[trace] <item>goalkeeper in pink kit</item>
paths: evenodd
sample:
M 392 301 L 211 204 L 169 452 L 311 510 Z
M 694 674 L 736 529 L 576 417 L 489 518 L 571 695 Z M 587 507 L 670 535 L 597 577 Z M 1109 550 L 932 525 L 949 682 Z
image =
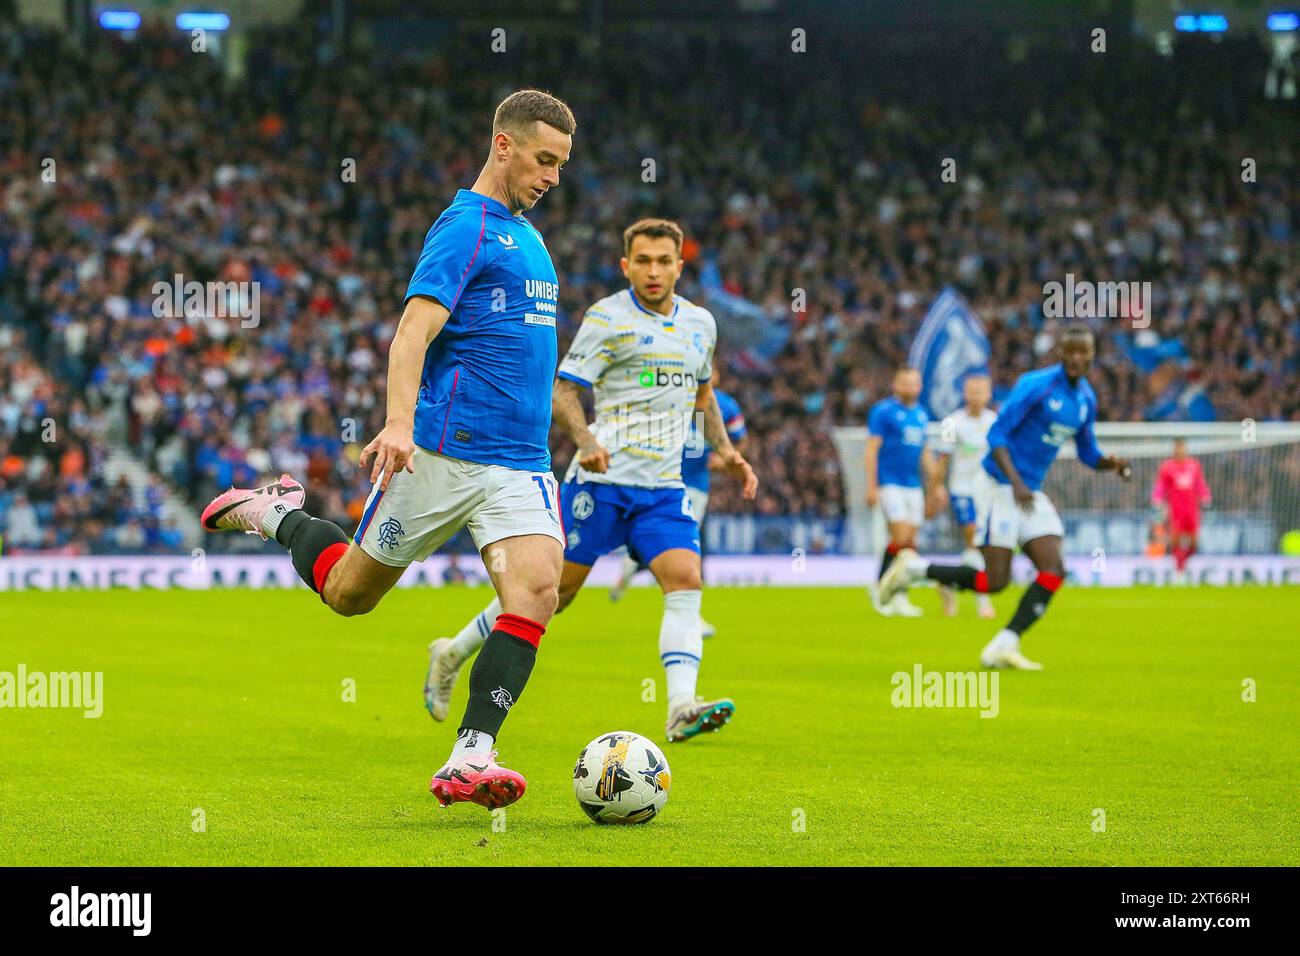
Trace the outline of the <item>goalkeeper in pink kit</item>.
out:
M 1190 578 L 1186 567 L 1188 559 L 1196 550 L 1201 508 L 1211 505 L 1211 495 L 1199 461 L 1187 455 L 1185 439 L 1176 439 L 1173 456 L 1161 463 L 1152 492 L 1152 503 L 1163 511 L 1168 527 L 1170 546 L 1174 555 L 1179 583 L 1189 583 Z

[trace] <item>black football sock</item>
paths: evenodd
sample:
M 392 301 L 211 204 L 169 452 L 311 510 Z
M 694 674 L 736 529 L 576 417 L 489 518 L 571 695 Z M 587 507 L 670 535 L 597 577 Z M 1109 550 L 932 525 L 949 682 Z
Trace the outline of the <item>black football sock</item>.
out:
M 883 556 L 881 562 L 878 578 L 882 578 L 893 562 L 897 552 L 898 551 L 892 543 L 887 546 Z
M 1007 628 L 1017 634 L 1022 634 L 1043 615 L 1053 595 L 1063 583 L 1063 578 L 1056 575 L 1040 572 L 1024 593 Z
M 459 730 L 477 730 L 496 738 L 508 712 L 517 701 L 527 683 L 535 662 L 540 639 L 545 629 L 541 624 L 518 615 L 502 613 L 499 617 L 473 664 L 469 680 L 469 700 Z
M 978 584 L 980 576 L 984 573 L 967 565 L 944 565 L 932 564 L 927 567 L 926 577 L 943 585 L 965 590 L 981 590 Z M 987 592 L 986 583 L 982 591 Z
M 282 519 L 275 535 L 276 541 L 289 551 L 295 569 L 305 583 L 315 591 L 319 592 L 329 571 L 346 550 L 348 537 L 337 525 L 323 519 L 314 518 L 299 509 L 292 511 Z

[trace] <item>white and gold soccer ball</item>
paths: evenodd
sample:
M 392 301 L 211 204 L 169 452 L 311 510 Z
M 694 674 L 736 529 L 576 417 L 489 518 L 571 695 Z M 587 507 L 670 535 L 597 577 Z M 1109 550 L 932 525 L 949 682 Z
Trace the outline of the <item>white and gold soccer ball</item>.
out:
M 601 735 L 587 745 L 579 755 L 574 771 L 574 792 L 580 806 L 593 821 L 603 824 L 635 824 L 650 821 L 667 802 L 671 781 L 670 769 L 662 750 L 646 737 L 629 731 L 616 731 Z

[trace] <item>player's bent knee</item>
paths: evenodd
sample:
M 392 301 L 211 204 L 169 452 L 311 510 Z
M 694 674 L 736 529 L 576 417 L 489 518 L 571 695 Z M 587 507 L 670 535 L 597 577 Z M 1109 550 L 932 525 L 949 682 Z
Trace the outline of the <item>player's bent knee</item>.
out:
M 510 590 L 502 600 L 502 609 L 507 612 L 521 615 L 544 625 L 561 609 L 572 601 L 575 591 L 569 593 L 566 600 L 558 591 L 558 582 L 549 576 L 545 576 Z
M 1009 585 L 1009 574 L 997 572 L 986 572 L 987 589 L 987 593 L 994 594 L 1001 592 Z
M 370 612 L 377 606 L 382 596 L 381 594 L 368 593 L 346 583 L 333 586 L 328 582 L 322 596 L 326 605 L 338 614 L 347 617 L 362 615 Z
M 685 572 L 675 575 L 664 582 L 663 589 L 665 594 L 677 591 L 702 589 L 702 576 L 698 570 L 693 572 Z
M 367 614 L 375 608 L 379 603 L 378 599 L 367 595 L 345 594 L 331 599 L 327 597 L 326 602 L 329 607 L 341 616 L 349 617 Z

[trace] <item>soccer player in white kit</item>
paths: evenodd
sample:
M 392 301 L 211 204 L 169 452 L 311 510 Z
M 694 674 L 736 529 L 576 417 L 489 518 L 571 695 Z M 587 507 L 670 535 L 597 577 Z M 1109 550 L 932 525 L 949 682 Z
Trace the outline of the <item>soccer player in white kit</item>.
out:
M 658 645 L 666 677 L 668 703 L 667 738 L 671 743 L 720 729 L 736 710 L 731 699 L 704 700 L 696 695 L 696 680 L 702 654 L 700 615 L 702 584 L 699 529 L 680 471 L 683 451 L 695 413 L 702 413 L 702 433 L 724 471 L 743 482 L 743 496 L 754 499 L 758 483 L 752 469 L 732 443 L 710 382 L 717 327 L 710 312 L 673 293 L 682 268 L 680 227 L 668 220 L 646 219 L 625 230 L 622 267 L 631 287 L 593 303 L 560 366 L 553 396 L 554 419 L 578 445 L 559 497 L 567 543 L 559 588 L 559 611 L 574 599 L 598 557 L 625 546 L 650 567 L 665 595 Z M 433 642 L 425 703 L 434 719 L 445 718 L 457 671 L 484 638 L 483 625 L 499 613 L 495 601 L 454 638 Z M 579 396 L 586 387 L 594 391 L 596 418 L 594 429 L 588 425 Z
M 987 407 L 992 395 L 989 376 L 977 374 L 967 377 L 963 384 L 964 407 L 946 418 L 942 423 L 941 444 L 936 460 L 940 475 L 947 475 L 951 504 L 955 520 L 963 536 L 962 562 L 978 570 L 984 570 L 983 556 L 976 545 L 976 534 L 987 508 L 992 484 L 981 463 L 988 451 L 988 433 L 998 415 Z M 956 590 L 941 584 L 939 590 L 946 615 L 951 617 L 957 614 Z M 976 593 L 979 618 L 992 619 L 996 613 L 988 594 Z

